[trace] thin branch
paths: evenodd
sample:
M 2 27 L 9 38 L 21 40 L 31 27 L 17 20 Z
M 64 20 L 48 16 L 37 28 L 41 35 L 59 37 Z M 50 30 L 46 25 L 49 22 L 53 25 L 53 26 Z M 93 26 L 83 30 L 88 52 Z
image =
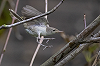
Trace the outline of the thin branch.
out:
M 84 13 L 84 23 L 86 29 L 86 15 Z
M 78 42 L 84 39 L 94 31 L 100 24 L 100 15 L 90 24 L 81 32 L 77 35 L 75 39 L 74 39 L 68 43 L 56 53 L 45 62 L 40 66 L 49 66 L 47 65 L 52 66 L 53 66 L 58 62 L 66 55 L 74 49 L 79 45 L 81 44 L 79 43 Z
M 3 48 L 2 52 L 0 56 L 0 65 L 2 60 L 2 59 L 4 55 L 4 53 L 6 50 L 6 49 L 8 42 L 12 29 L 13 28 L 10 28 L 6 41 Z M 17 8 L 18 6 L 19 0 L 17 0 L 16 7 L 15 8 L 15 12 L 17 12 Z M 13 24 L 15 19 L 13 17 L 12 21 L 12 25 Z
M 32 65 L 34 61 L 38 51 L 44 39 L 44 36 L 41 36 L 39 43 L 33 56 L 31 61 L 30 66 L 32 66 Z
M 49 14 L 54 12 L 63 2 L 65 0 L 62 0 L 58 3 L 60 4 L 57 4 L 54 8 L 47 12 L 34 17 L 21 21 L 10 25 L 4 25 L 0 26 L 0 30 L 3 29 L 9 28 L 22 24 L 30 21 L 44 16 L 46 15 L 50 15 Z
M 45 0 L 45 14 L 48 10 L 48 0 Z M 47 15 L 45 17 L 47 20 Z
M 68 62 L 74 58 L 86 48 L 92 44 L 94 43 L 84 43 L 86 44 L 81 44 L 79 47 L 69 54 L 66 56 L 68 57 L 66 57 L 61 61 L 57 64 L 54 66 L 62 66 L 66 64 Z M 96 37 L 99 37 L 100 35 L 100 31 L 94 35 L 94 39 Z M 92 38 L 93 38 L 93 37 L 92 36 Z

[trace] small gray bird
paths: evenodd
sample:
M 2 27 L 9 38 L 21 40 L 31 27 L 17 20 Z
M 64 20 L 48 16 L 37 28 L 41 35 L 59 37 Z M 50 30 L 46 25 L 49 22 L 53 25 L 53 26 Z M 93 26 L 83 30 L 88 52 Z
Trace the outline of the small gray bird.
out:
M 63 32 L 64 31 L 59 31 L 58 29 L 51 27 L 47 24 L 49 23 L 48 20 L 44 17 L 40 17 L 40 18 L 33 20 L 23 24 L 25 28 L 25 29 L 27 32 L 35 37 L 37 37 L 37 43 L 39 38 L 40 40 L 40 36 L 45 36 L 54 34 L 59 32 Z M 34 8 L 28 5 L 27 4 L 24 8 L 23 6 L 22 12 L 22 16 L 23 14 L 24 19 L 27 19 L 38 15 L 43 14 Z M 13 15 L 14 16 L 20 21 L 24 20 L 23 19 L 11 9 L 10 10 L 10 11 Z

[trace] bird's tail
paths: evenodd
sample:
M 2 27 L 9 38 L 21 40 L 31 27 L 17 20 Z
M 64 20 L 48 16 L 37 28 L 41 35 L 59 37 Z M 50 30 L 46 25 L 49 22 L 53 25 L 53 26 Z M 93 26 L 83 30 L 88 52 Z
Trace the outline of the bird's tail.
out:
M 16 19 L 20 20 L 18 21 L 23 21 L 23 19 L 16 13 L 11 9 L 9 9 L 9 10 L 12 16 L 13 15 L 15 18 L 16 16 Z

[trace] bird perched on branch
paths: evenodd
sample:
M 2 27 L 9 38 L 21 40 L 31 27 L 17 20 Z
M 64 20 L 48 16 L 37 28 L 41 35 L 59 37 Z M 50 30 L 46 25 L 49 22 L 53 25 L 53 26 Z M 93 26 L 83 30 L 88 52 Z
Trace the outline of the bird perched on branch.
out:
M 59 30 L 53 27 L 51 27 L 47 24 L 49 23 L 47 19 L 45 17 L 42 17 L 38 18 L 34 20 L 32 20 L 28 22 L 23 24 L 25 28 L 25 29 L 27 32 L 35 37 L 37 37 L 37 43 L 38 41 L 39 40 L 41 36 L 45 36 L 50 35 L 61 32 L 62 32 L 64 31 L 59 31 Z M 17 13 L 16 13 L 11 9 L 9 9 L 12 15 L 14 16 L 20 21 L 31 18 L 32 17 L 39 16 L 37 15 L 43 14 L 31 6 L 27 5 L 24 7 L 23 7 L 22 11 L 21 11 L 24 18 L 23 20 Z M 43 38 L 46 39 L 50 39 L 50 38 Z M 54 38 L 51 38 L 51 40 L 52 39 Z

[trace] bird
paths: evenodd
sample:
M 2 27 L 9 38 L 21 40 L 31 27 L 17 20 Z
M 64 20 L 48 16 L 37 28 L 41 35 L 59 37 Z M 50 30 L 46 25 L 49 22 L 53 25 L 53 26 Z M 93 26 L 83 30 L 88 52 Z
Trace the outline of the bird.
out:
M 53 27 L 50 27 L 49 24 L 48 20 L 44 17 L 39 17 L 41 18 L 38 18 L 34 20 L 32 20 L 28 22 L 23 24 L 26 31 L 27 32 L 32 35 L 32 36 L 37 37 L 37 42 L 38 42 L 41 36 L 46 36 L 61 32 L 64 32 L 62 31 L 61 31 Z M 18 19 L 20 21 L 31 18 L 32 17 L 39 16 L 37 15 L 43 14 L 41 12 L 29 5 L 25 5 L 27 6 L 23 7 L 21 12 L 23 17 L 24 18 L 21 17 L 11 9 L 9 9 L 11 14 L 15 17 L 17 18 L 15 19 Z M 44 37 L 44 39 L 45 39 L 45 38 Z

